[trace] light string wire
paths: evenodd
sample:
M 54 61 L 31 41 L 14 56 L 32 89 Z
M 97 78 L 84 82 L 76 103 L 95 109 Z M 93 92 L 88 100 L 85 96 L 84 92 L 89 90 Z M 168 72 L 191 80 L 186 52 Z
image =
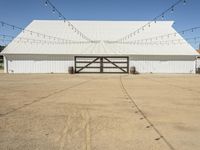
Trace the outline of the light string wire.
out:
M 186 4 L 186 0 L 179 0 L 171 6 L 159 15 L 152 19 L 154 20 L 150 21 L 144 25 L 133 32 L 128 34 L 121 38 L 115 41 L 120 42 L 122 42 L 127 40 L 133 36 L 135 36 L 140 33 L 142 32 L 140 31 L 144 31 L 146 27 L 149 27 L 150 28 L 152 24 L 157 22 L 160 18 L 163 20 L 164 20 L 164 18 L 166 14 L 166 13 L 170 12 L 174 12 L 176 6 L 182 3 L 185 5 Z
M 36 35 L 36 36 L 44 39 L 48 39 L 51 40 L 56 41 L 56 40 L 60 42 L 64 41 L 67 42 L 73 42 L 70 40 L 58 37 L 52 36 L 45 34 L 37 32 L 30 30 L 28 30 L 24 28 L 11 24 L 7 23 L 3 21 L 0 21 L 0 25 L 2 28 L 5 27 L 9 27 L 13 29 L 14 30 L 16 29 L 21 31 L 21 32 L 25 33 L 26 32 L 31 34 L 29 35 Z M 79 42 L 81 41 L 76 41 Z
M 92 40 L 87 36 L 79 30 L 68 20 L 66 18 L 55 6 L 50 0 L 45 0 L 45 5 L 46 7 L 50 6 L 52 10 L 53 13 L 57 13 L 59 15 L 59 19 L 63 19 L 65 23 L 66 22 L 67 22 L 69 27 L 70 27 L 70 29 L 76 33 L 78 34 L 76 35 L 78 35 L 82 38 L 86 40 L 92 42 L 96 42 Z
M 66 41 L 60 42 L 56 42 L 47 40 L 35 39 L 30 38 L 18 37 L 15 38 L 14 36 L 10 35 L 0 34 L 0 40 L 3 41 L 11 41 L 9 42 L 15 41 L 19 43 L 19 42 L 26 43 L 31 43 L 48 44 L 86 44 L 91 43 L 87 41 L 83 41 L 79 42 L 75 41 L 65 42 Z M 200 41 L 200 37 L 198 36 L 196 37 L 181 39 L 168 40 L 162 41 L 147 42 L 139 41 L 131 42 L 117 43 L 120 44 L 127 44 L 144 45 L 157 45 L 159 44 L 163 45 L 167 44 L 169 45 L 170 43 L 175 44 L 183 44 L 185 43 L 186 45 L 186 41 L 192 43 L 190 42 L 198 43 Z M 8 38 L 10 39 L 7 39 Z
M 200 37 L 198 36 L 196 37 L 182 39 L 178 39 L 170 40 L 161 41 L 147 42 L 143 42 L 139 41 L 131 42 L 132 41 L 128 42 L 118 43 L 119 44 L 127 44 L 142 45 L 167 45 L 165 44 L 169 45 L 170 43 L 173 44 L 189 44 L 186 42 L 192 43 L 190 42 L 196 43 L 200 42 Z M 112 44 L 111 42 L 110 44 Z
M 37 43 L 46 44 L 44 43 L 51 44 L 86 44 L 91 42 L 85 41 L 60 41 L 62 42 L 57 41 L 59 42 L 46 40 L 36 39 L 29 38 L 19 37 L 15 37 L 11 35 L 0 34 L 0 40 L 3 41 L 8 41 L 10 42 L 15 41 L 19 43 L 19 42 L 28 43 Z
M 163 34 L 158 36 L 150 37 L 142 39 L 138 39 L 130 42 L 146 42 L 150 41 L 148 42 L 153 42 L 153 40 L 159 41 L 157 40 L 167 38 L 169 39 L 171 37 L 175 37 L 179 34 L 184 34 L 189 32 L 193 32 L 192 33 L 196 30 L 199 30 L 200 28 L 200 26 L 196 27 L 194 27 L 187 29 L 177 32 L 170 33 L 166 34 Z M 105 42 L 110 43 L 125 43 L 123 42 L 109 41 L 105 41 Z

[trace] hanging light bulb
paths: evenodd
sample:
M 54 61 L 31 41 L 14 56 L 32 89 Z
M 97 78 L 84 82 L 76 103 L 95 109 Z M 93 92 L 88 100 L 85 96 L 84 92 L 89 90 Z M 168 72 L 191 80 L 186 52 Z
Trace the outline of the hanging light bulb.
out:
M 164 20 L 164 15 L 163 13 L 161 19 Z
M 186 5 L 186 0 L 183 0 L 183 4 Z
M 174 5 L 171 9 L 171 13 L 174 13 Z
M 52 12 L 55 13 L 55 8 L 54 6 Z
M 48 1 L 45 1 L 45 6 L 48 6 Z
M 59 18 L 60 20 L 62 16 L 60 15 L 62 14 L 59 14 Z

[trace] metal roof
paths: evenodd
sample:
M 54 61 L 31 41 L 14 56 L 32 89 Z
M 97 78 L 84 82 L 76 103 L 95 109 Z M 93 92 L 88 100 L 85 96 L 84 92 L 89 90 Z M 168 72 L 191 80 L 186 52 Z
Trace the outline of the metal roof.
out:
M 16 42 L 20 38 L 27 38 L 41 40 L 49 40 L 42 37 L 38 37 L 36 34 L 32 35 L 28 32 L 20 33 L 4 50 L 1 54 L 58 54 L 81 55 L 198 55 L 191 45 L 186 42 L 186 40 L 184 44 L 145 44 L 132 44 L 112 43 L 108 43 L 104 41 L 113 41 L 118 39 L 129 33 L 134 31 L 143 25 L 147 23 L 147 21 L 69 21 L 74 25 L 81 31 L 85 34 L 90 38 L 100 42 L 96 43 L 54 43 L 22 42 Z M 35 20 L 25 29 L 48 35 L 66 39 L 76 41 L 82 41 L 84 40 L 71 30 L 67 24 L 60 20 Z M 172 26 L 174 21 L 159 21 L 147 28 L 143 31 L 132 38 L 128 42 L 143 39 L 168 34 L 175 33 L 175 30 Z M 170 40 L 177 39 L 184 39 L 177 33 L 176 37 L 170 37 Z

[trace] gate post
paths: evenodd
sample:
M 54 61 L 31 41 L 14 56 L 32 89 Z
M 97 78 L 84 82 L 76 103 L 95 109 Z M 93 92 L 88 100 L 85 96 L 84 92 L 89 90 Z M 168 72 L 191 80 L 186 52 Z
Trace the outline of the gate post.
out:
M 100 60 L 100 73 L 103 73 L 103 57 L 101 57 Z

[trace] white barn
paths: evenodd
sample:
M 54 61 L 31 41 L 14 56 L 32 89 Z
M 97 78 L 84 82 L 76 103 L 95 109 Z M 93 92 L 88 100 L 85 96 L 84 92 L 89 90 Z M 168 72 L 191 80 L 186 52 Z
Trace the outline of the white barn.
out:
M 6 47 L 2 53 L 4 57 L 5 67 L 5 73 L 67 73 L 70 66 L 75 67 L 77 72 L 118 72 L 127 73 L 130 67 L 135 66 L 137 71 L 140 73 L 195 73 L 196 67 L 196 58 L 198 54 L 178 33 L 174 37 L 170 37 L 170 40 L 175 39 L 181 39 L 185 42 L 182 44 L 141 44 L 134 43 L 130 44 L 124 43 L 110 43 L 107 41 L 113 41 L 118 39 L 129 33 L 134 31 L 148 22 L 145 21 L 69 21 L 82 32 L 92 39 L 99 42 L 92 43 L 90 42 L 75 43 L 49 42 L 44 42 L 44 37 L 38 36 L 34 34 L 32 35 L 28 32 L 22 32 Z M 76 41 L 82 41 L 84 40 L 75 33 L 62 21 L 35 20 L 25 29 L 34 31 L 48 35 Z M 133 41 L 172 33 L 176 32 L 172 26 L 174 22 L 170 21 L 159 21 L 130 40 Z M 21 40 L 19 41 L 20 38 L 38 39 L 34 42 L 30 40 L 29 42 Z M 90 60 L 92 63 L 88 63 Z

